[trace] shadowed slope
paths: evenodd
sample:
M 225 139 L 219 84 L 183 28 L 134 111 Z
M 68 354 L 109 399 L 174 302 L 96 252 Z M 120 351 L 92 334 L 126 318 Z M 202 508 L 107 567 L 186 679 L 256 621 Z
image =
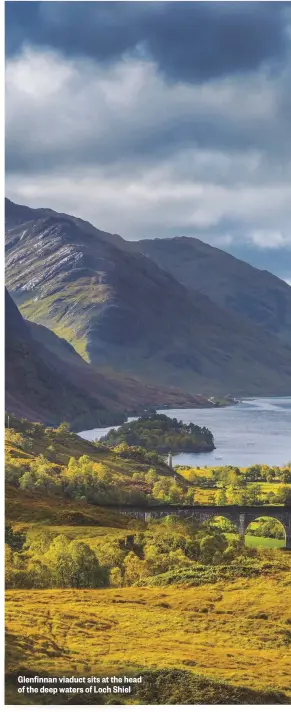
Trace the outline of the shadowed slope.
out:
M 171 239 L 142 240 L 134 244 L 141 252 L 156 262 L 159 266 L 167 271 L 188 288 L 198 290 L 207 296 L 220 307 L 225 308 L 245 317 L 291 344 L 291 287 L 277 277 L 265 270 L 261 271 L 223 251 L 194 238 L 188 237 L 176 237 Z
M 128 250 L 128 244 L 117 236 L 110 236 L 75 218 L 45 211 L 34 211 L 34 219 L 19 225 L 19 206 L 17 206 L 17 223 L 12 227 L 13 218 L 10 204 L 7 237 L 7 283 L 23 313 L 26 317 L 50 328 L 73 344 L 77 351 L 92 363 L 143 378 L 153 383 L 177 386 L 193 393 L 197 392 L 222 394 L 228 392 L 245 395 L 284 395 L 291 391 L 291 350 L 277 339 L 245 319 L 221 309 L 198 291 L 189 290 L 145 256 Z M 28 217 L 24 208 L 24 221 Z
M 129 409 L 133 411 L 158 404 L 189 405 L 196 406 L 200 400 L 173 389 L 166 392 L 161 389 L 148 386 L 134 379 L 99 373 L 97 369 L 85 362 L 65 340 L 59 338 L 46 328 L 24 320 L 10 296 L 6 290 L 6 408 L 17 416 L 24 417 L 50 424 L 55 424 L 63 420 L 70 422 L 73 428 L 78 429 L 117 424 L 125 419 L 125 410 Z

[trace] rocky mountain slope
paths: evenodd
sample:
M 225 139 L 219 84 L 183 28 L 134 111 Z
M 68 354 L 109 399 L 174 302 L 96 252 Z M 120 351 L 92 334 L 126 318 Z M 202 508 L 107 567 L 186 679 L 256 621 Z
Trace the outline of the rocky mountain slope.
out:
M 6 290 L 5 300 L 6 334 L 6 409 L 18 417 L 25 417 L 52 425 L 57 424 L 63 420 L 69 421 L 74 429 L 80 429 L 121 423 L 124 419 L 124 411 L 139 412 L 144 408 L 156 405 L 188 405 L 192 407 L 207 404 L 201 399 L 188 396 L 172 388 L 167 392 L 160 388 L 151 387 L 132 378 L 101 374 L 93 367 L 85 362 L 65 340 L 59 338 L 45 327 L 24 320 L 10 296 Z
M 235 395 L 284 394 L 291 392 L 291 350 L 278 339 L 244 318 L 220 308 L 201 292 L 188 289 L 146 256 L 128 249 L 128 244 L 118 236 L 111 236 L 76 218 L 41 210 L 33 210 L 33 216 L 23 207 L 23 222 L 21 222 L 21 207 L 7 203 L 6 249 L 7 253 L 6 274 L 7 285 L 25 317 L 51 329 L 59 336 L 69 341 L 80 354 L 93 364 L 143 378 L 155 384 L 174 385 L 194 393 L 221 394 L 232 391 Z
M 206 295 L 220 307 L 225 308 L 245 317 L 291 344 L 291 287 L 285 282 L 267 271 L 257 269 L 246 263 L 219 249 L 213 247 L 195 238 L 187 237 L 176 237 L 171 239 L 142 240 L 134 244 L 141 252 L 153 260 L 162 268 L 166 270 L 185 286 L 197 290 Z

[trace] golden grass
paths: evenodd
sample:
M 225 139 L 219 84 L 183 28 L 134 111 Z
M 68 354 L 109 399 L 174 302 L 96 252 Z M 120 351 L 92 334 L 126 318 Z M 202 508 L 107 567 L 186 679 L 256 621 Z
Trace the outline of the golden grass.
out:
M 58 675 L 67 672 L 106 674 L 133 668 L 137 671 L 145 667 L 187 669 L 214 679 L 259 690 L 272 686 L 291 696 L 291 602 L 290 575 L 281 572 L 268 578 L 260 577 L 255 580 L 241 579 L 231 583 L 206 585 L 189 589 L 152 589 L 140 588 L 97 590 L 11 590 L 7 592 L 6 616 L 7 634 L 7 674 L 25 669 Z
M 190 480 L 190 482 L 193 475 L 207 479 L 213 478 L 212 471 L 213 468 L 209 467 L 190 468 L 188 467 L 184 468 L 183 466 L 179 466 L 178 465 L 177 470 L 186 480 Z
M 93 527 L 92 531 L 100 533 L 103 526 L 110 529 L 116 527 L 120 529 L 131 527 L 132 519 L 128 516 L 94 505 L 91 505 L 83 502 L 66 499 L 60 496 L 46 496 L 41 493 L 33 492 L 26 492 L 11 486 L 7 485 L 5 491 L 5 499 L 6 521 L 13 524 L 13 528 L 26 528 L 32 525 L 42 525 L 46 528 L 52 525 L 57 526 L 63 532 L 65 526 L 72 527 L 84 526 L 87 531 Z

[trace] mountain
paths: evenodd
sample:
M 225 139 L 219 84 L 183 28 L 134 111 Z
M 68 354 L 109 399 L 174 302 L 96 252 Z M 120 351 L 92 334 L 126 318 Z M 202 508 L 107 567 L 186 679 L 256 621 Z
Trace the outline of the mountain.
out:
M 291 345 L 291 287 L 285 282 L 267 271 L 257 269 L 225 252 L 209 245 L 196 238 L 186 237 L 177 237 L 169 239 L 142 240 L 133 244 L 144 254 L 170 273 L 185 286 L 199 291 L 221 307 L 232 311 L 247 318 L 281 338 Z
M 5 298 L 6 344 L 6 409 L 18 417 L 24 417 L 43 422 L 49 425 L 57 424 L 63 420 L 69 421 L 74 428 L 84 429 L 105 425 L 120 424 L 124 419 L 124 411 L 139 412 L 144 408 L 159 404 L 195 406 L 206 404 L 194 397 L 188 396 L 172 388 L 167 392 L 160 388 L 152 387 L 130 378 L 102 374 L 85 362 L 65 340 L 59 338 L 45 327 L 24 320 L 6 289 Z
M 6 345 L 6 409 L 16 415 L 42 421 L 48 424 L 53 424 L 63 420 L 90 423 L 106 421 L 106 410 L 101 400 L 95 399 L 87 392 L 81 388 L 77 379 L 75 383 L 68 378 L 71 354 L 70 347 L 67 348 L 68 362 L 67 370 L 64 362 L 34 339 L 34 325 L 24 320 L 10 296 L 6 290 L 5 299 Z M 51 335 L 58 341 L 57 337 Z M 122 418 L 120 413 L 120 422 Z
M 242 317 L 222 309 L 199 291 L 187 288 L 145 255 L 133 251 L 120 236 L 112 236 L 77 218 L 44 210 L 35 210 L 27 214 L 27 208 L 7 202 L 6 255 L 6 279 L 7 285 L 25 317 L 51 329 L 59 336 L 70 342 L 82 357 L 106 371 L 110 367 L 116 371 L 140 377 L 159 385 L 176 386 L 192 393 L 221 394 L 231 392 L 237 395 L 284 395 L 291 392 L 291 350 L 274 336 Z

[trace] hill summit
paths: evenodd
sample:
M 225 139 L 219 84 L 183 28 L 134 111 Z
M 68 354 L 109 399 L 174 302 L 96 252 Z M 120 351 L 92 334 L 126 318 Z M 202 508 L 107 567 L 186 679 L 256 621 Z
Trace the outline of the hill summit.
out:
M 77 352 L 90 363 L 144 379 L 154 384 L 179 387 L 188 392 L 218 395 L 231 392 L 237 395 L 284 395 L 291 392 L 291 349 L 272 334 L 243 317 L 221 308 L 198 290 L 188 288 L 148 257 L 132 250 L 122 238 L 98 230 L 88 223 L 73 217 L 47 210 L 33 210 L 9 203 L 7 208 L 6 252 L 7 256 L 6 273 L 7 285 L 25 318 L 47 327 L 72 344 Z

